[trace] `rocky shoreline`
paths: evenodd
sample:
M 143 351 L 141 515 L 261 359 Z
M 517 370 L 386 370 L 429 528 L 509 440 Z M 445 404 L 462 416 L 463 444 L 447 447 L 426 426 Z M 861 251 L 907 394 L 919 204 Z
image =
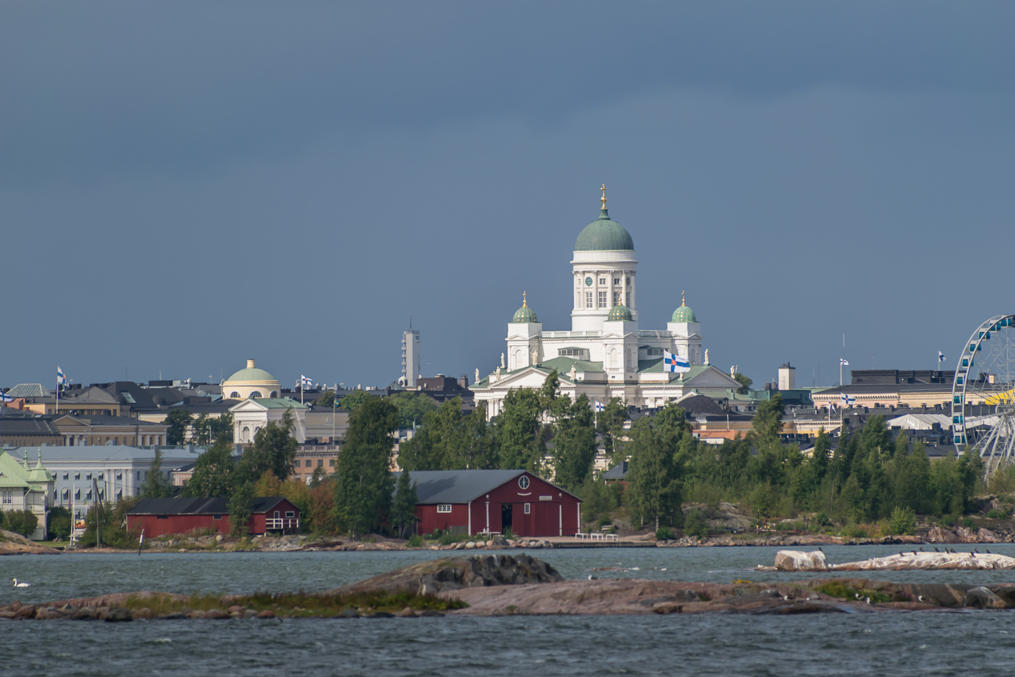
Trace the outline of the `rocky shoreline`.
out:
M 111 622 L 168 619 L 235 619 L 409 617 L 448 614 L 483 615 L 597 615 L 707 613 L 765 614 L 842 613 L 955 609 L 1015 609 L 1015 584 L 977 585 L 926 583 L 904 583 L 846 578 L 771 583 L 742 580 L 727 584 L 619 579 L 564 581 L 552 566 L 529 555 L 489 555 L 453 558 L 420 563 L 333 590 L 317 593 L 188 596 L 148 591 L 30 604 L 14 603 L 0 608 L 0 620 L 101 620 Z

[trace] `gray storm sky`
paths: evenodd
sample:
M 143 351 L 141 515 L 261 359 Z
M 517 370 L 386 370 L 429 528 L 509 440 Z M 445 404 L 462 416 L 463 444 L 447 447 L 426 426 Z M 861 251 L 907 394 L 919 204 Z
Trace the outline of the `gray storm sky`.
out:
M 610 214 L 631 232 L 639 256 L 639 326 L 662 329 L 686 288 L 716 366 L 736 364 L 758 383 L 772 379 L 780 362 L 792 361 L 802 385 L 837 383 L 843 331 L 854 368 L 931 368 L 940 349 L 952 360 L 975 325 L 992 314 L 1015 311 L 1012 292 L 1015 130 L 1015 4 L 934 2 L 342 2 L 5 2 L 0 3 L 0 261 L 4 289 L 0 384 L 53 380 L 57 363 L 76 381 L 227 376 L 251 356 L 287 384 L 303 373 L 319 381 L 386 385 L 399 376 L 399 334 L 411 321 L 421 332 L 425 374 L 486 374 L 498 364 L 508 321 L 525 289 L 546 330 L 570 328 L 570 253 L 579 230 L 598 215 L 599 184 L 608 184 Z

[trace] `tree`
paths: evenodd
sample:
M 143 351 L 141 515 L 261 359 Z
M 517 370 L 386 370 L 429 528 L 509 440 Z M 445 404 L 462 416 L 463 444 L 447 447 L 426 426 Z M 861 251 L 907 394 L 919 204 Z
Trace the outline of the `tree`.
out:
M 232 453 L 233 449 L 232 445 L 223 440 L 219 440 L 199 456 L 196 462 L 193 474 L 185 486 L 183 492 L 185 496 L 196 497 L 229 497 L 233 490 L 235 463 Z
M 0 512 L 0 517 L 2 517 L 2 524 L 5 529 L 26 537 L 31 537 L 38 524 L 38 519 L 36 515 L 28 510 L 16 510 L 10 511 Z
M 500 467 L 504 469 L 526 469 L 536 473 L 540 470 L 545 449 L 543 444 L 541 419 L 543 411 L 541 407 L 539 394 L 532 389 L 522 388 L 509 391 L 504 401 L 503 409 L 494 422 L 496 440 Z
M 753 380 L 742 373 L 737 372 L 733 374 L 733 378 L 741 385 L 737 390 L 737 394 L 746 394 L 748 393 L 753 382 Z
M 617 465 L 626 459 L 618 439 L 623 433 L 623 427 L 628 418 L 628 412 L 619 397 L 614 397 L 607 402 L 603 411 L 598 412 L 596 416 L 596 432 L 603 436 L 604 448 L 605 453 L 611 465 Z
M 403 539 L 411 531 L 415 521 L 415 508 L 418 498 L 415 485 L 411 479 L 409 471 L 403 470 L 400 474 L 397 482 L 391 510 L 390 522 L 397 535 Z
M 51 540 L 66 540 L 69 538 L 71 529 L 71 515 L 68 509 L 62 506 L 55 506 L 50 509 L 48 519 L 48 538 Z
M 664 439 L 670 435 L 669 431 L 655 429 L 652 418 L 641 418 L 631 427 L 631 440 L 628 446 L 631 457 L 628 475 L 629 484 L 627 492 L 628 501 L 640 525 L 653 520 L 656 532 L 662 524 L 677 526 L 680 519 L 680 486 L 674 462 L 674 448 L 666 446 Z
M 766 445 L 778 444 L 781 427 L 781 420 L 784 409 L 780 394 L 775 394 L 769 399 L 761 402 L 758 406 L 752 421 L 752 433 L 756 442 L 759 446 Z
M 168 479 L 162 470 L 162 455 L 161 448 L 156 448 L 152 463 L 148 472 L 144 483 L 138 495 L 143 498 L 159 498 L 170 497 L 173 493 L 173 489 Z
M 325 390 L 318 399 L 314 401 L 314 407 L 329 408 L 334 406 L 336 402 L 335 390 Z
M 421 392 L 407 391 L 396 393 L 390 396 L 389 400 L 395 407 L 397 412 L 399 429 L 412 429 L 424 420 L 425 415 L 439 406 L 432 397 Z
M 590 474 L 597 450 L 594 423 L 594 415 L 587 397 L 583 394 L 573 403 L 566 397 L 559 397 L 564 401 L 556 406 L 561 410 L 554 423 L 553 456 L 555 471 L 554 476 L 555 482 L 568 491 L 575 492 L 583 485 Z
M 355 390 L 342 397 L 338 405 L 342 409 L 351 413 L 361 406 L 364 403 L 372 399 L 377 399 L 363 390 Z
M 235 488 L 228 501 L 228 507 L 230 518 L 230 535 L 237 537 L 247 536 L 249 523 L 254 497 L 254 484 L 250 481 L 244 481 Z
M 167 425 L 167 435 L 166 440 L 168 445 L 175 446 L 181 446 L 186 440 L 186 434 L 191 425 L 192 419 L 191 413 L 183 409 L 173 409 L 166 417 L 165 422 Z
M 336 516 L 341 527 L 355 537 L 376 529 L 387 519 L 393 489 L 389 468 L 393 443 L 391 433 L 397 428 L 397 411 L 391 403 L 381 398 L 369 398 L 351 413 L 345 446 L 338 460 L 335 482 L 335 498 Z
M 241 458 L 239 471 L 250 481 L 256 481 L 265 471 L 270 470 L 281 480 L 285 480 L 292 472 L 292 466 L 298 444 L 292 436 L 293 421 L 291 413 L 287 409 L 281 421 L 269 423 L 256 433 L 253 445 L 248 447 Z
M 217 417 L 210 417 L 203 413 L 193 421 L 191 439 L 196 445 L 207 446 L 220 439 L 224 439 L 231 443 L 233 439 L 233 416 L 230 411 Z

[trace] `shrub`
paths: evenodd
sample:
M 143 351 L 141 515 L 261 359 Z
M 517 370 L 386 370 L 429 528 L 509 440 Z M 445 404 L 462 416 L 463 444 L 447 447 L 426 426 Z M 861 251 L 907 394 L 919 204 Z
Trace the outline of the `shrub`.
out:
M 688 535 L 693 535 L 703 539 L 709 536 L 709 529 L 704 516 L 700 510 L 696 509 L 692 509 L 685 515 L 684 524 L 684 533 Z
M 30 511 L 9 511 L 4 514 L 4 528 L 8 530 L 19 534 L 26 537 L 30 537 L 35 530 L 38 523 L 37 517 Z
M 68 509 L 57 505 L 50 510 L 48 524 L 48 538 L 51 540 L 65 540 L 69 539 L 71 526 L 71 517 Z
M 423 545 L 423 541 L 421 537 L 417 534 L 412 534 L 407 541 L 407 547 L 420 547 Z
M 662 526 L 656 532 L 655 536 L 657 540 L 673 540 L 673 535 L 671 531 L 668 527 Z
M 914 510 L 909 507 L 897 507 L 893 509 L 890 519 L 889 529 L 892 534 L 910 534 L 916 529 L 916 515 Z

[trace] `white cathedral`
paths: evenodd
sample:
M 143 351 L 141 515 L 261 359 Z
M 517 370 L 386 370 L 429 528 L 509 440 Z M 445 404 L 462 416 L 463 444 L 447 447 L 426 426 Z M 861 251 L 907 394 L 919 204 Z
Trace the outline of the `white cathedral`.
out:
M 605 403 L 615 396 L 628 405 L 650 408 L 660 407 L 694 393 L 718 398 L 728 397 L 741 385 L 729 375 L 711 366 L 707 349 L 702 351 L 701 325 L 684 297 L 664 330 L 639 330 L 636 287 L 637 267 L 633 241 L 627 230 L 608 216 L 604 184 L 600 216 L 578 234 L 571 262 L 573 306 L 570 331 L 545 331 L 523 293 L 522 304 L 508 324 L 506 358 L 502 352 L 500 367 L 481 380 L 478 371 L 472 388 L 477 405 L 485 403 L 488 418 L 501 412 L 504 399 L 511 389 L 541 387 L 550 371 L 558 371 L 561 392 L 574 400 L 584 393 L 592 403 Z M 691 365 L 689 370 L 675 374 L 664 367 L 664 351 L 680 356 Z

